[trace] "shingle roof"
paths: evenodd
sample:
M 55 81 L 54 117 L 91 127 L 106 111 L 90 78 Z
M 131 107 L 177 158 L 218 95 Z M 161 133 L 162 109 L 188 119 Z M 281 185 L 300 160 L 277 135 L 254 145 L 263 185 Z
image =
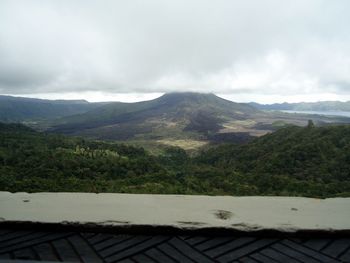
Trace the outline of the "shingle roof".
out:
M 248 236 L 233 235 L 223 236 L 207 236 L 188 233 L 184 235 L 161 235 L 113 234 L 96 232 L 42 231 L 35 229 L 23 230 L 4 228 L 0 230 L 0 260 L 22 260 L 80 262 L 157 262 L 161 263 L 172 262 L 196 262 L 200 263 L 211 262 L 305 262 L 350 262 L 350 238 L 346 237 L 294 237 L 290 236 L 278 237 Z

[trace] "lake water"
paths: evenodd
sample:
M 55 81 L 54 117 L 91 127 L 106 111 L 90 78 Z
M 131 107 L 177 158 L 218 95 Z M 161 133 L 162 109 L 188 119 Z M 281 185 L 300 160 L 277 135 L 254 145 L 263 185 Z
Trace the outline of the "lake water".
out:
M 309 114 L 313 114 L 329 116 L 336 116 L 349 117 L 350 119 L 350 112 L 346 111 L 303 111 L 285 110 L 281 110 L 282 112 L 291 113 Z

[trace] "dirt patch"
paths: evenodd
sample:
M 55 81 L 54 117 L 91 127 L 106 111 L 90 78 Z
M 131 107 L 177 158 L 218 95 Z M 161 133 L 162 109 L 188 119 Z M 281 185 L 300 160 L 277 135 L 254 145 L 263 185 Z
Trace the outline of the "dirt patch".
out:
M 162 139 L 157 141 L 159 143 L 171 146 L 174 146 L 179 147 L 185 150 L 193 150 L 198 149 L 208 144 L 208 141 L 202 141 L 189 139 L 185 139 L 173 140 Z
M 232 212 L 224 210 L 217 210 L 216 212 L 215 210 L 214 216 L 215 214 L 216 218 L 223 220 L 227 220 L 231 218 L 232 218 L 233 214 Z

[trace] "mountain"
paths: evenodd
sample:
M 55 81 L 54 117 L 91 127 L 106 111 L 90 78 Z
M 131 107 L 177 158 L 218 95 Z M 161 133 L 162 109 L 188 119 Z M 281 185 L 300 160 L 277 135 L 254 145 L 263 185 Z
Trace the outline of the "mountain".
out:
M 333 123 L 350 123 L 350 118 L 295 114 L 262 111 L 248 104 L 229 101 L 212 94 L 188 92 L 183 93 L 169 93 L 153 100 L 133 103 L 112 102 L 92 103 L 82 100 L 46 100 L 5 96 L 0 96 L 0 121 L 7 122 L 18 122 L 23 123 L 37 130 L 83 136 L 95 139 L 127 141 L 138 144 L 144 147 L 152 147 L 156 151 L 166 145 L 177 146 L 187 150 L 195 150 L 211 142 L 218 143 L 225 142 L 246 143 L 254 137 L 264 135 L 291 124 L 301 126 L 307 125 L 309 119 L 313 120 L 316 125 L 327 125 Z
M 104 104 L 105 103 L 90 103 L 84 100 L 48 100 L 28 98 L 7 96 L 0 96 L 0 121 L 5 122 L 24 122 L 45 120 L 60 117 L 76 114 L 83 113 L 90 110 L 95 108 Z
M 154 100 L 132 103 L 124 103 L 118 102 L 105 105 L 81 114 L 61 118 L 50 123 L 49 131 L 73 135 L 80 135 L 96 139 L 151 141 L 155 141 L 162 144 L 175 145 L 184 148 L 195 148 L 209 142 L 246 142 L 255 136 L 260 136 L 273 131 L 281 127 L 291 124 L 302 126 L 306 126 L 310 118 L 318 125 L 323 125 L 331 123 L 350 123 L 350 118 L 337 118 L 291 114 L 279 112 L 269 112 L 261 111 L 248 104 L 232 102 L 221 98 L 213 94 L 209 94 L 185 92 L 186 93 L 168 93 Z
M 324 101 L 320 102 L 315 102 L 287 103 L 265 104 L 259 104 L 254 102 L 248 103 L 252 106 L 257 109 L 264 110 L 284 110 L 307 111 L 350 111 L 350 101 L 346 102 L 334 101 Z
M 69 134 L 81 134 L 90 135 L 95 138 L 122 139 L 129 139 L 136 136 L 148 134 L 148 138 L 160 138 L 167 134 L 173 136 L 183 133 L 188 135 L 196 133 L 205 134 L 215 133 L 224 128 L 223 123 L 234 120 L 245 120 L 259 111 L 246 104 L 237 103 L 226 100 L 212 94 L 188 93 L 170 93 L 153 100 L 134 103 L 112 103 L 85 113 L 60 119 L 55 124 L 51 131 Z

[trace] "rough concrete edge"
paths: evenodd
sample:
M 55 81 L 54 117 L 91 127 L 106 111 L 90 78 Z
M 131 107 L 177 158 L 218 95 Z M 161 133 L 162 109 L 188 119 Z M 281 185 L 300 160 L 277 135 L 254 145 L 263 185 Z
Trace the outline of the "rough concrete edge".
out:
M 176 225 L 152 225 L 122 224 L 118 225 L 112 224 L 102 224 L 90 222 L 83 223 L 79 222 L 44 223 L 43 222 L 21 221 L 2 221 L 0 224 L 0 228 L 8 228 L 18 230 L 54 231 L 62 232 L 66 231 L 71 232 L 86 232 L 99 233 L 122 234 L 145 235 L 191 235 L 214 236 L 252 236 L 275 237 L 308 237 L 350 237 L 350 229 L 291 229 L 293 228 L 287 229 L 281 228 L 277 229 L 259 228 L 247 228 L 207 227 L 180 227 Z

